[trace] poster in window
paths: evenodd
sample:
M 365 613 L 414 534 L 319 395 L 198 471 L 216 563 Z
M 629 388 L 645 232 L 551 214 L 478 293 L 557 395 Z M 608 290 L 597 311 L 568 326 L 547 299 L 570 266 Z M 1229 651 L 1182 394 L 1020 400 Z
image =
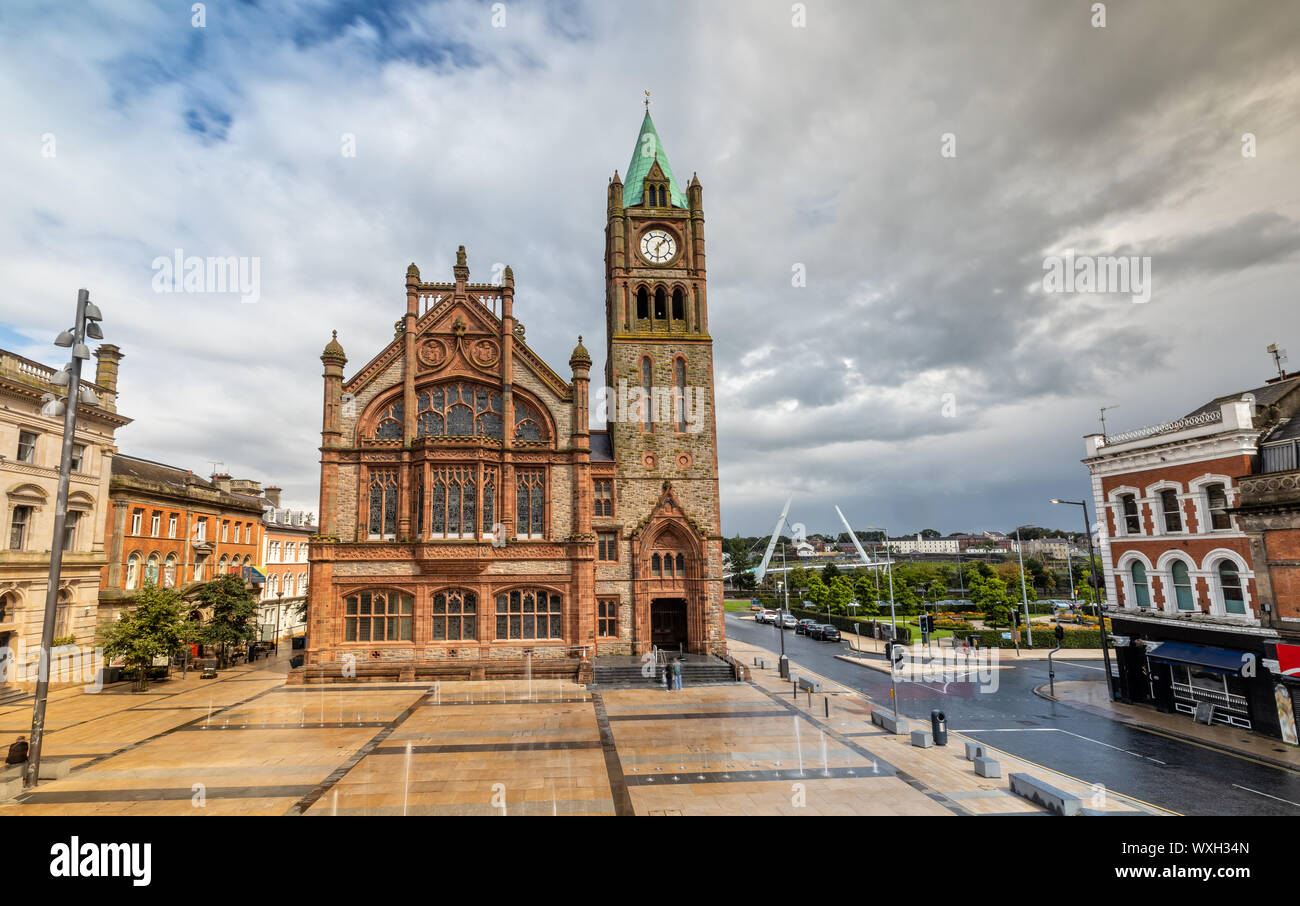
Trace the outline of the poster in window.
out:
M 1279 683 L 1275 685 L 1275 699 L 1282 736 L 1285 742 L 1291 745 L 1300 745 L 1300 737 L 1297 733 L 1293 703 L 1289 690 L 1285 684 Z

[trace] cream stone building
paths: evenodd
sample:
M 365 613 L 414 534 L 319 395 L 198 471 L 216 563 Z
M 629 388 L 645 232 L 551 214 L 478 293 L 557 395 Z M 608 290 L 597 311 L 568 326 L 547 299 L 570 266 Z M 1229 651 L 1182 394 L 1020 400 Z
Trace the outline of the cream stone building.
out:
M 51 382 L 58 370 L 0 349 L 0 522 L 3 528 L 0 547 L 0 656 L 15 656 L 23 666 L 34 661 L 40 642 L 47 590 L 63 435 L 63 417 L 43 414 L 44 407 L 55 399 L 56 388 Z M 94 383 L 82 379 L 99 397 L 99 405 L 79 405 L 78 412 L 55 631 L 55 638 L 75 637 L 77 645 L 91 645 L 99 619 L 98 600 L 101 570 L 105 565 L 104 530 L 116 430 L 132 421 L 116 412 L 118 363 L 123 356 L 117 347 L 105 343 L 95 351 L 98 362 Z

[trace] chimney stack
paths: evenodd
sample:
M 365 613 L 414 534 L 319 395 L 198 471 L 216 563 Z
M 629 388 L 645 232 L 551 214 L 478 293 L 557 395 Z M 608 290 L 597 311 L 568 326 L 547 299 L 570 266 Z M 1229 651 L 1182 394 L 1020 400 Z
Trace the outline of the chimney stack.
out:
M 209 478 L 217 487 L 221 491 L 227 493 L 231 492 L 232 479 L 230 474 L 224 473 L 213 473 Z
M 119 363 L 123 356 L 118 346 L 111 344 L 103 344 L 94 351 L 97 361 L 95 384 L 105 391 L 101 396 L 101 406 L 110 411 L 116 412 L 116 400 Z
M 268 486 L 262 491 L 265 497 L 277 510 L 281 505 L 281 496 L 282 488 L 274 486 Z

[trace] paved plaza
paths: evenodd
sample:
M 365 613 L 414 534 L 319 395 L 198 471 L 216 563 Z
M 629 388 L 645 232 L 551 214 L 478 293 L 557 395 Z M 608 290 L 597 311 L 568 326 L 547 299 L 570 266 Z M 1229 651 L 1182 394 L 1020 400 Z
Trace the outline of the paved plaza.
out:
M 1042 809 L 1008 792 L 1006 774 L 1030 772 L 1081 798 L 1091 812 L 1168 814 L 1145 804 L 999 753 L 1003 778 L 978 778 L 963 756 L 963 738 L 953 733 L 948 746 L 922 749 L 871 724 L 868 698 L 827 681 L 824 695 L 795 695 L 773 670 L 755 668 L 750 683 L 702 686 L 671 693 L 659 688 L 588 687 L 560 680 L 288 686 L 283 661 L 224 670 L 219 679 L 174 678 L 136 694 L 123 684 L 94 695 L 67 689 L 56 691 L 49 706 L 46 758 L 70 758 L 72 773 L 0 805 L 0 815 L 237 814 L 280 815 L 554 815 L 566 814 L 642 815 L 941 815 L 1044 814 Z M 0 708 L 0 739 L 8 740 L 30 729 L 31 702 Z M 760 650 L 733 642 L 732 652 L 750 664 Z

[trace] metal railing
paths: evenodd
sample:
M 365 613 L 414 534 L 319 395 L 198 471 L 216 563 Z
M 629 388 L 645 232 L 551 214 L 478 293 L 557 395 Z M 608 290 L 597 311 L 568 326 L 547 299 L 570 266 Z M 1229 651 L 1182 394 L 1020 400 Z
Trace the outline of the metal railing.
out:
M 1103 435 L 1101 446 L 1107 446 L 1211 424 L 1222 422 L 1222 410 L 1214 410 L 1158 424 L 1111 435 Z

